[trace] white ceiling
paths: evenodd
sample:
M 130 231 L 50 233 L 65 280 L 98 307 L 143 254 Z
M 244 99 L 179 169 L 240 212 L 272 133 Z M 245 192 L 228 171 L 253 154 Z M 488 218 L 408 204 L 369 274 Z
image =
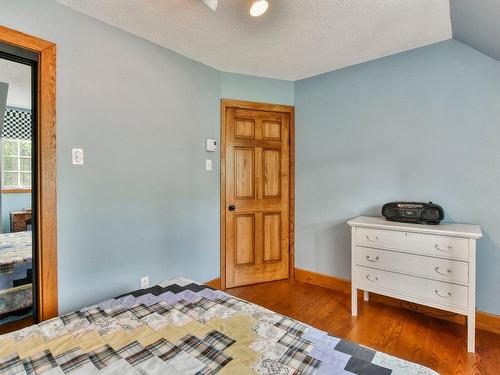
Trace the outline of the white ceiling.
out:
M 7 106 L 27 109 L 31 109 L 31 67 L 23 64 L 0 58 L 0 82 L 9 83 L 7 99 Z
M 218 11 L 212 12 L 201 0 L 57 0 L 61 3 L 217 69 L 224 71 L 291 80 L 296 80 L 452 38 L 449 0 L 270 0 L 269 12 L 258 18 L 249 17 L 247 0 L 219 0 Z

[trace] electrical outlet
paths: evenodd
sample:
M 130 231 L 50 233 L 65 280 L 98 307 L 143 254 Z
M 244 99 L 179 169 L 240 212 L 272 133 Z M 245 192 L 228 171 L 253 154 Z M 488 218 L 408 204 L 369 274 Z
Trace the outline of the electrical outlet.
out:
M 141 284 L 141 288 L 144 289 L 149 287 L 149 276 L 144 276 L 143 278 L 142 276 L 140 280 Z
M 210 159 L 206 159 L 206 170 L 208 171 L 212 171 L 212 160 Z

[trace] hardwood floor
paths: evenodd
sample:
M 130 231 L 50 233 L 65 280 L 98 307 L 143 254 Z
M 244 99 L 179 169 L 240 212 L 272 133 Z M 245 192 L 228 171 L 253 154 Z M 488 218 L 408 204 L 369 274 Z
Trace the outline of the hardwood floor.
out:
M 442 374 L 471 374 L 494 375 L 500 374 L 500 335 L 480 330 L 476 331 L 476 354 L 467 354 L 466 327 L 461 325 L 375 302 L 358 302 L 359 314 L 356 318 L 350 315 L 350 295 L 345 294 L 322 287 L 294 280 L 280 281 L 229 289 L 228 293 L 301 321 L 339 337 L 345 338 L 401 358 L 424 365 Z

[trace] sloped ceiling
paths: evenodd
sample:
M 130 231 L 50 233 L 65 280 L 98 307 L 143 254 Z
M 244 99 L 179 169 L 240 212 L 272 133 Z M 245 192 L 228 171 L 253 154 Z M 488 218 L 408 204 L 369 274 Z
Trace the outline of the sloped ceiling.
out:
M 500 0 L 451 0 L 451 17 L 452 21 L 453 37 L 458 40 L 500 61 Z
M 112 25 L 137 35 L 198 61 L 220 70 L 266 77 L 296 80 L 389 55 L 451 38 L 451 28 L 449 0 L 270 0 L 270 9 L 263 17 L 253 18 L 248 15 L 248 0 L 219 0 L 218 10 L 214 13 L 200 0 L 58 0 L 59 2 Z

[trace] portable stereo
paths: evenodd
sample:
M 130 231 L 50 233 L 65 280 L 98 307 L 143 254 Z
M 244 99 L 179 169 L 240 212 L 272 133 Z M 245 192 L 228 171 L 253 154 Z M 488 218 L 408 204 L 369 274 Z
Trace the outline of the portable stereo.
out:
M 439 224 L 444 217 L 444 211 L 442 207 L 431 202 L 427 203 L 421 202 L 391 202 L 385 204 L 382 208 L 382 214 L 387 220 L 399 222 L 404 222 L 422 224 Z

